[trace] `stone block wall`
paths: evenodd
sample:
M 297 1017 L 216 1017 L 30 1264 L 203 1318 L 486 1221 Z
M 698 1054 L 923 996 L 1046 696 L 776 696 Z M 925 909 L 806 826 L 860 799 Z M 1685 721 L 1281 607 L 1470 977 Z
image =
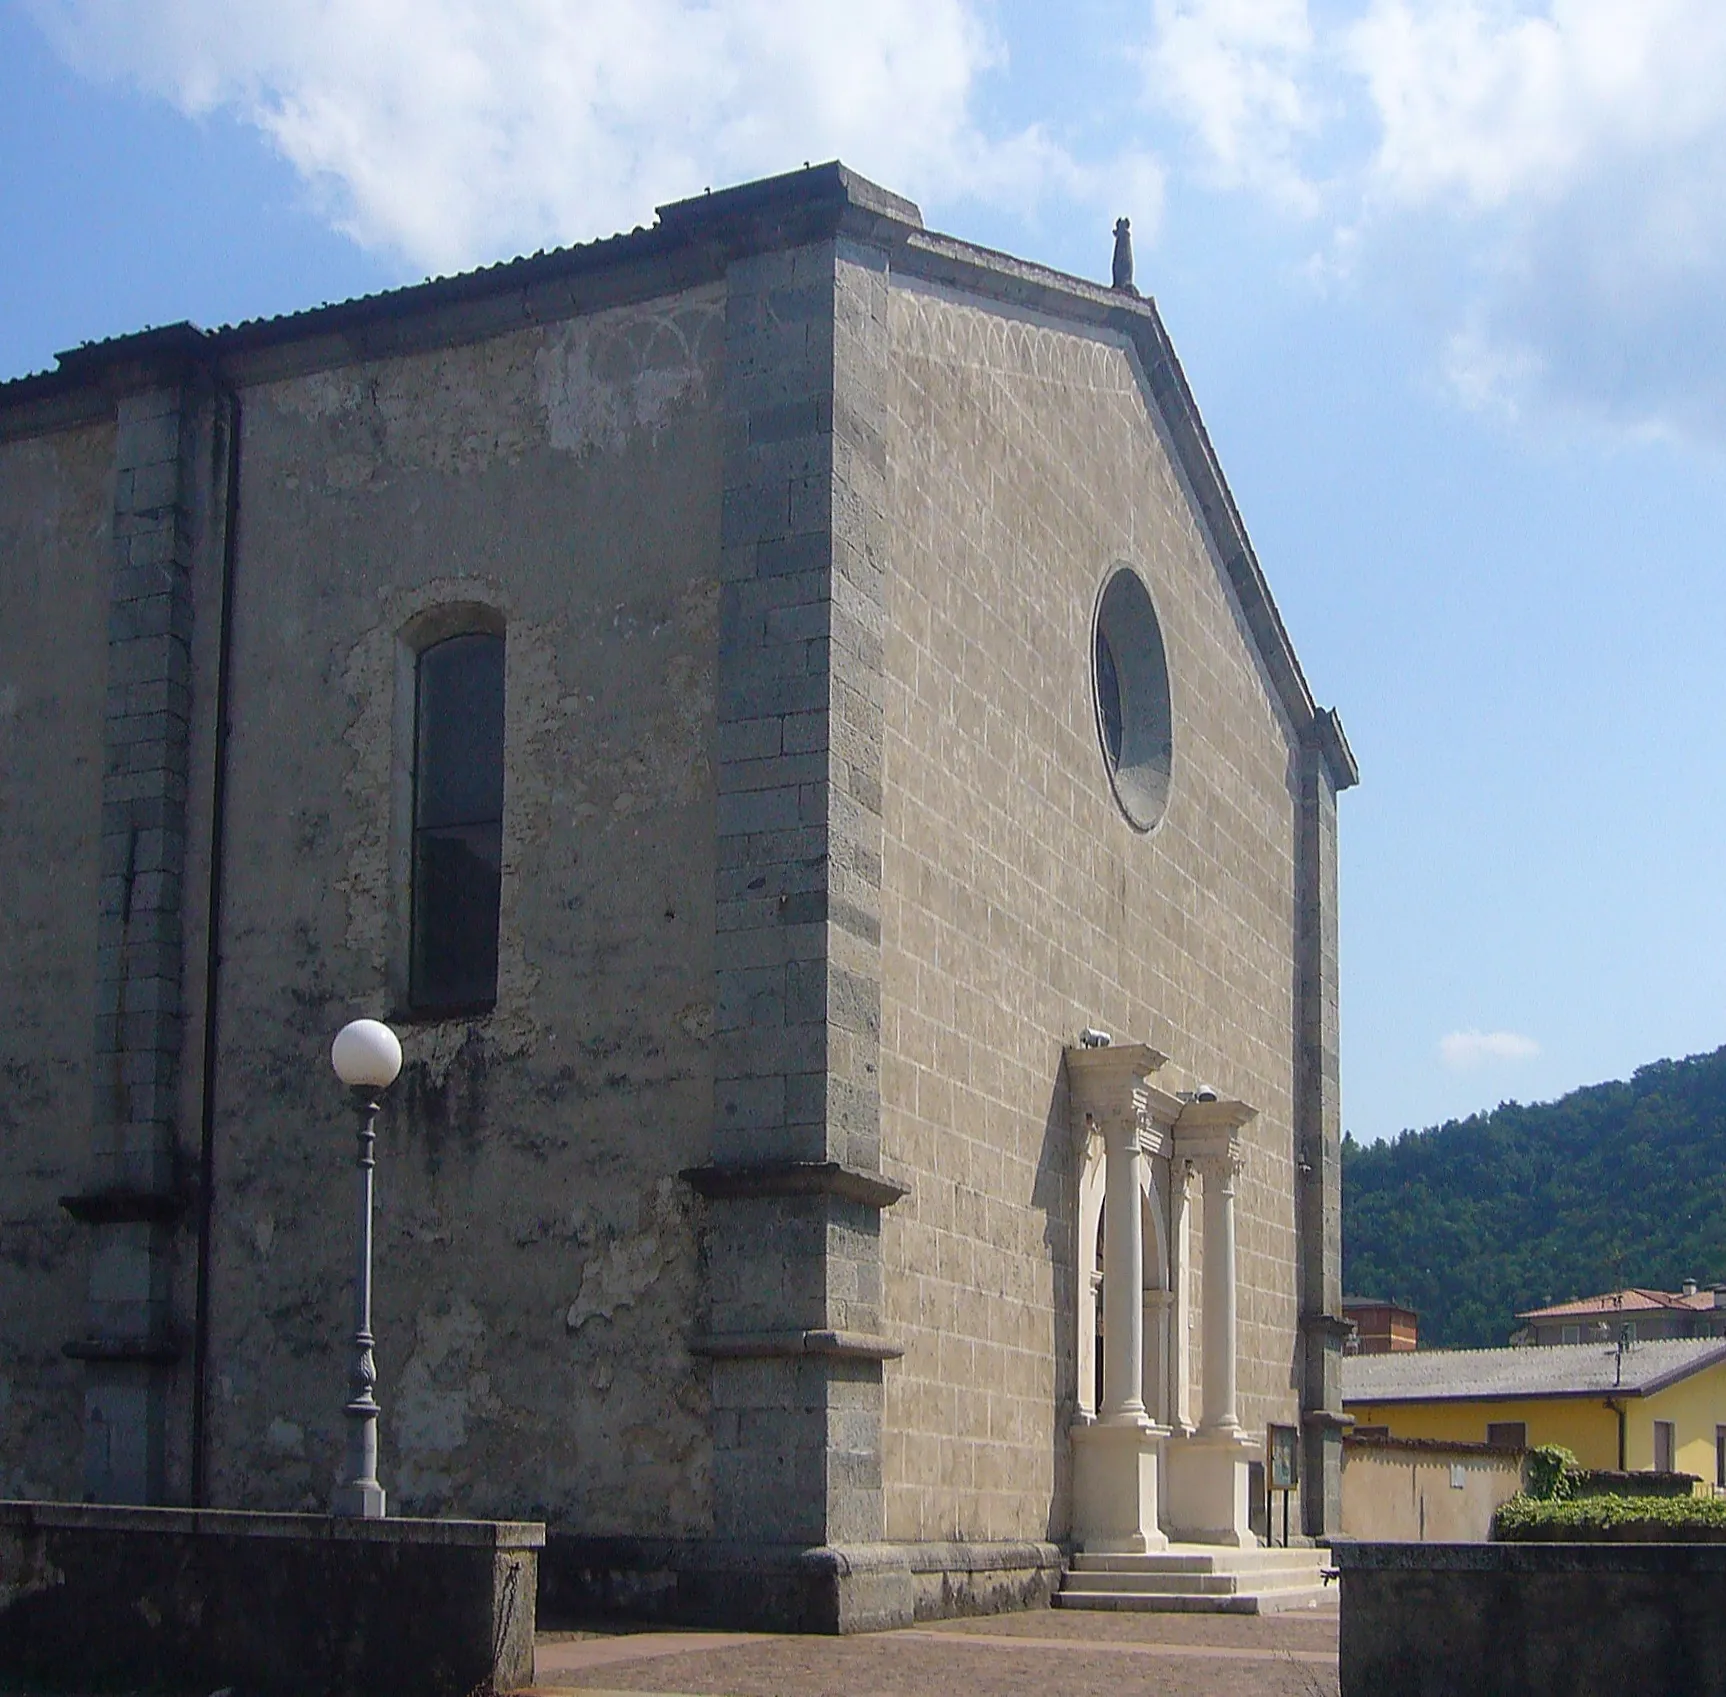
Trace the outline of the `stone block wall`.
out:
M 832 240 L 733 262 L 728 277 L 723 589 L 717 709 L 718 769 L 717 1046 L 704 1348 L 712 1354 L 717 1535 L 789 1544 L 863 1542 L 881 1537 L 880 1197 L 867 1194 L 879 1171 L 881 674 L 886 506 L 881 421 L 886 365 L 885 278 L 881 256 Z
M 0 1035 L 0 1315 L 0 1497 L 78 1497 L 82 1491 L 83 1370 L 61 1347 L 83 1331 L 88 1272 L 87 1237 L 58 1203 L 85 1183 L 90 1151 L 92 1020 L 96 1007 L 98 885 L 107 631 L 112 573 L 114 426 L 108 421 L 0 443 L 0 789 L 0 857 L 7 893 L 0 905 L 0 978 L 7 990 Z
M 1091 1023 L 1173 1056 L 1157 1082 L 1170 1091 L 1207 1084 L 1256 1106 L 1238 1204 L 1241 1423 L 1250 1431 L 1297 1417 L 1293 1114 L 1294 1108 L 1297 747 L 1150 408 L 1144 377 L 1122 337 L 1057 325 L 939 287 L 901 280 L 890 299 L 894 368 L 890 456 L 895 542 L 887 653 L 882 1055 L 884 1168 L 911 1192 L 885 1219 L 887 1316 L 907 1355 L 887 1368 L 887 1517 L 890 1537 L 1004 1538 L 1063 1534 L 1069 1523 L 1066 1428 L 1074 1410 L 1075 1151 L 1070 1144 L 1061 1048 Z M 1167 648 L 1174 710 L 1174 779 L 1166 818 L 1152 836 L 1134 831 L 1114 804 L 1098 744 L 1091 690 L 1091 616 L 1104 580 L 1116 562 L 1132 563 L 1151 587 Z M 1199 1374 L 1203 1243 L 1194 1198 L 1191 1362 Z
M 438 349 L 319 364 L 245 388 L 217 1069 L 209 1420 L 211 1499 L 222 1506 L 321 1510 L 339 1458 L 351 1253 L 351 1114 L 327 1063 L 330 1036 L 350 1016 L 394 1018 L 407 1059 L 379 1126 L 375 1298 L 383 1479 L 393 1513 L 530 1513 L 597 1532 L 705 1535 L 712 1521 L 707 1371 L 687 1346 L 698 1293 L 698 1202 L 677 1174 L 707 1157 L 712 1094 L 715 793 L 712 738 L 717 646 L 724 298 L 713 285 Z M 503 626 L 506 644 L 506 771 L 498 1002 L 485 1017 L 423 1021 L 404 1016 L 404 821 L 411 768 L 413 635 L 468 608 Z

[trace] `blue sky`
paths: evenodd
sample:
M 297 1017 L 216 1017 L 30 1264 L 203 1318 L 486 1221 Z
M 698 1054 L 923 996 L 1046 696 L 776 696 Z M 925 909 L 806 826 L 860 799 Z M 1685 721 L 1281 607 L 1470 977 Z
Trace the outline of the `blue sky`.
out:
M 1087 275 L 1106 277 L 1113 216 L 1133 216 L 1141 286 L 1158 298 L 1318 698 L 1341 709 L 1364 774 L 1342 807 L 1344 1123 L 1368 1139 L 1513 1099 L 1532 1100 L 1726 1041 L 1725 799 L 1726 721 L 1726 7 L 1709 0 L 1078 0 L 1063 8 L 972 0 L 635 0 L 0 0 L 0 375 L 39 369 L 76 342 L 181 318 L 213 324 L 296 308 L 649 221 L 656 202 L 834 155 L 919 200 L 929 223 Z

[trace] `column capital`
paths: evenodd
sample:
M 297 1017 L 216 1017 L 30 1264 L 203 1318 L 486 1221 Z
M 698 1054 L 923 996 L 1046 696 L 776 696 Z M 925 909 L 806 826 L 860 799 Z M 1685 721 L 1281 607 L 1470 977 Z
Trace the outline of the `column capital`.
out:
M 1160 1155 L 1168 1153 L 1172 1128 L 1182 1107 L 1180 1099 L 1151 1085 L 1150 1077 L 1166 1063 L 1167 1057 L 1145 1044 L 1114 1044 L 1098 1048 L 1075 1046 L 1066 1048 L 1070 1126 L 1076 1144 L 1082 1149 L 1093 1134 L 1117 1146 L 1130 1145 L 1147 1154 Z
M 1194 1156 L 1192 1162 L 1208 1186 L 1219 1185 L 1232 1190 L 1234 1183 L 1244 1171 L 1246 1163 L 1244 1148 L 1235 1143 L 1225 1150 L 1210 1151 Z
M 1245 1152 L 1241 1131 L 1257 1114 L 1256 1108 L 1236 1100 L 1191 1100 L 1183 1105 L 1172 1129 L 1174 1153 L 1198 1165 L 1207 1175 L 1214 1172 L 1232 1179 L 1240 1174 L 1244 1166 Z

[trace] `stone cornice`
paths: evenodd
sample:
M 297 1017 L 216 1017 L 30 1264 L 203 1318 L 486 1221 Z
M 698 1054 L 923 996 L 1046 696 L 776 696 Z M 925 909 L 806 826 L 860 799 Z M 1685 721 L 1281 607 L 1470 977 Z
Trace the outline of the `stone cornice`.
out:
M 882 1210 L 906 1196 L 909 1188 L 883 1176 L 833 1162 L 782 1160 L 745 1164 L 714 1164 L 682 1170 L 680 1176 L 705 1198 L 719 1200 L 818 1195 L 832 1196 Z
M 715 1359 L 763 1359 L 813 1356 L 837 1359 L 877 1361 L 900 1358 L 905 1348 L 895 1341 L 878 1334 L 819 1328 L 709 1334 L 700 1335 L 689 1341 L 691 1353 Z

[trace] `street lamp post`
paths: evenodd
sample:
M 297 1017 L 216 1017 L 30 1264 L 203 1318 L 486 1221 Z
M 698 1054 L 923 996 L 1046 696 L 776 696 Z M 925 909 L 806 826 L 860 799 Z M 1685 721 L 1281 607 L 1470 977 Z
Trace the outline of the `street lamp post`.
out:
M 398 1076 L 403 1059 L 399 1041 L 389 1027 L 373 1019 L 351 1021 L 338 1033 L 332 1048 L 332 1064 L 340 1080 L 350 1088 L 360 1119 L 357 1158 L 358 1172 L 354 1358 L 345 1413 L 348 1424 L 343 1474 L 334 1494 L 332 1512 L 339 1516 L 370 1519 L 385 1517 L 386 1494 L 377 1479 L 377 1403 L 373 1394 L 377 1379 L 371 1319 L 372 1212 L 375 1129 L 382 1093 Z

